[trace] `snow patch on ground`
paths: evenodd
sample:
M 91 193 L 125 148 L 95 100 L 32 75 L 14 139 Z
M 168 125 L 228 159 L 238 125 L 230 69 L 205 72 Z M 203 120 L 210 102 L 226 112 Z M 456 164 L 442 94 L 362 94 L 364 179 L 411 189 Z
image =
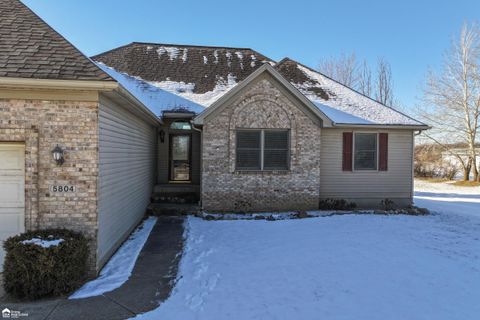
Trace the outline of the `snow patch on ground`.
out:
M 472 216 L 480 218 L 480 187 L 465 187 L 452 185 L 451 183 L 432 183 L 427 181 L 416 179 L 415 182 L 415 205 L 422 207 L 426 207 L 436 212 L 451 215 Z
M 430 182 L 426 180 L 419 179 L 415 179 L 415 191 L 430 192 L 445 194 L 471 194 L 480 195 L 480 187 L 476 187 L 460 186 L 453 185 L 454 181 L 448 182 Z
M 70 296 L 69 299 L 77 299 L 91 297 L 100 295 L 104 293 L 109 292 L 119 287 L 128 280 L 135 265 L 137 258 L 157 220 L 157 217 L 149 217 L 131 234 L 129 239 L 119 248 L 102 270 L 97 278 L 88 282 Z
M 269 222 L 264 220 L 206 221 L 199 218 L 189 217 L 186 223 L 186 242 L 175 289 L 170 297 L 157 309 L 139 316 L 139 319 L 376 319 L 476 319 L 480 313 L 480 257 L 478 253 L 480 248 L 480 216 L 466 215 L 463 208 L 455 202 L 416 198 L 420 205 L 435 211 L 433 215 L 424 216 L 342 215 L 327 217 Z M 467 202 L 479 213 L 480 203 L 475 201 Z M 478 199 L 479 195 L 468 195 L 464 198 Z M 437 211 L 437 202 L 441 203 L 442 211 Z
M 55 239 L 47 240 L 39 238 L 31 238 L 33 239 L 25 240 L 21 241 L 22 244 L 32 244 L 40 246 L 44 248 L 56 247 L 57 246 L 65 240 L 63 239 Z

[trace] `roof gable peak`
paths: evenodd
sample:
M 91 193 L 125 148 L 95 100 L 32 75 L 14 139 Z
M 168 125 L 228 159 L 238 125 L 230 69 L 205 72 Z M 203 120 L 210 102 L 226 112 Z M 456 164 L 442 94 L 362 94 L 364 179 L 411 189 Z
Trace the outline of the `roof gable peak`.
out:
M 226 102 L 254 81 L 263 74 L 267 73 L 272 76 L 273 79 L 277 81 L 302 104 L 311 112 L 312 116 L 315 115 L 322 123 L 324 127 L 328 127 L 332 126 L 332 121 L 308 99 L 289 82 L 273 67 L 268 63 L 263 63 L 261 67 L 260 67 L 254 72 L 215 102 L 208 108 L 200 114 L 194 120 L 196 124 L 202 125 L 205 118 L 224 106 Z

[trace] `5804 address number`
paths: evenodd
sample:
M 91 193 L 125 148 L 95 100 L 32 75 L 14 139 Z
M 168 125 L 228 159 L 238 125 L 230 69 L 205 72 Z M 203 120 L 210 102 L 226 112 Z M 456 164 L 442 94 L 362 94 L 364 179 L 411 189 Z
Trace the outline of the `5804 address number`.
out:
M 76 189 L 75 186 L 71 185 L 52 185 L 54 186 L 50 186 L 50 191 L 53 193 L 70 193 L 75 192 Z

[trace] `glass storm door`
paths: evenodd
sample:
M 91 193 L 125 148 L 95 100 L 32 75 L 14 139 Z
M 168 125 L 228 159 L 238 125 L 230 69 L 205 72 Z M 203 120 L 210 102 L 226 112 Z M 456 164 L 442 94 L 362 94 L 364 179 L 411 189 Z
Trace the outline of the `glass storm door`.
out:
M 170 181 L 190 181 L 191 162 L 190 155 L 191 135 L 170 135 Z

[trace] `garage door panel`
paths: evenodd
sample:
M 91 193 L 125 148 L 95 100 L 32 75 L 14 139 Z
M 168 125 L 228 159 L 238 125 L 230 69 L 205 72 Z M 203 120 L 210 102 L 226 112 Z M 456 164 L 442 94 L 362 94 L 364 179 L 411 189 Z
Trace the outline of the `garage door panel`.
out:
M 23 176 L 11 177 L 13 176 L 0 176 L 0 201 L 1 207 L 23 207 L 25 202 L 24 195 L 24 180 Z
M 0 143 L 0 272 L 2 272 L 4 256 L 5 255 L 2 244 L 3 241 L 11 236 L 24 232 L 25 219 L 24 218 L 25 190 L 24 157 L 25 151 L 24 146 L 16 144 Z
M 18 208 L 0 208 L 0 221 L 2 222 L 0 225 L 0 239 L 4 239 L 12 235 L 14 235 L 24 231 L 24 209 L 22 208 L 16 209 Z
M 23 147 L 13 145 L 11 146 L 0 146 L 0 171 L 7 170 L 15 170 L 23 171 L 24 163 L 24 151 Z

